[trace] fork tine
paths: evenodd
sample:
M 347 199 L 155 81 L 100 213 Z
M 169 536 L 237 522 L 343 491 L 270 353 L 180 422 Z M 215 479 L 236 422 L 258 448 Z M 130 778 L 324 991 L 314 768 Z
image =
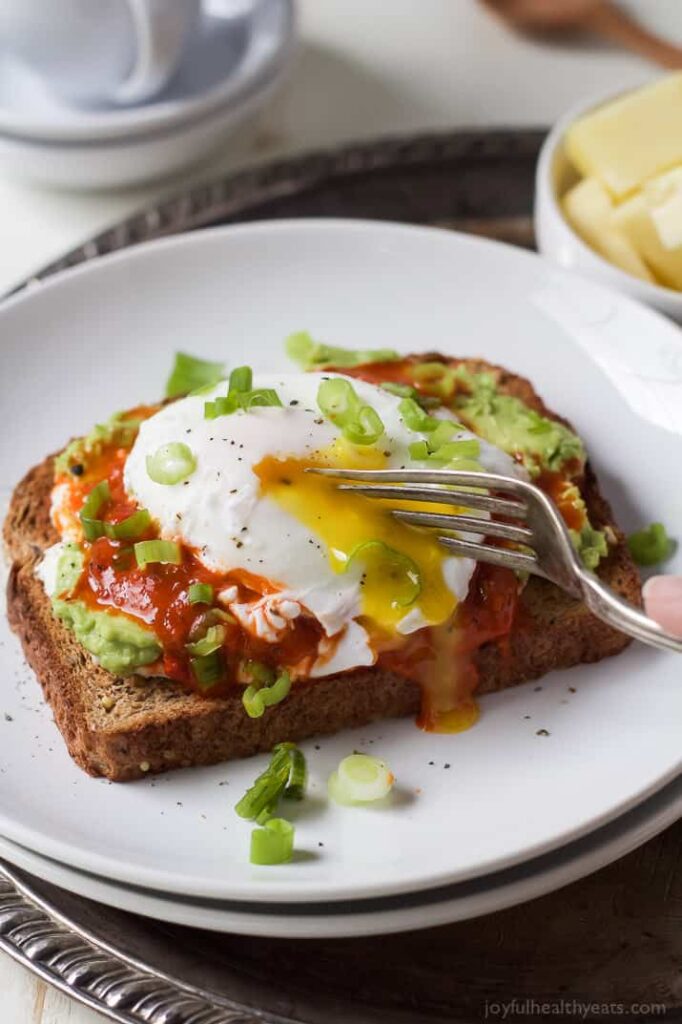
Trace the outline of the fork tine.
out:
M 339 484 L 339 490 L 354 492 L 372 498 L 391 498 L 399 500 L 414 500 L 431 503 L 446 504 L 466 508 L 471 508 L 516 518 L 525 518 L 526 508 L 519 503 L 500 498 L 494 498 L 489 495 L 430 487 L 419 488 L 406 486 L 393 486 L 350 484 Z
M 441 544 L 457 555 L 466 557 L 511 569 L 543 576 L 545 575 L 535 556 L 454 538 L 439 536 L 438 539 Z
M 526 493 L 527 484 L 513 477 L 490 473 L 443 469 L 433 470 L 426 469 L 404 470 L 353 470 L 310 467 L 306 472 L 364 483 L 390 484 L 395 483 L 406 483 L 418 485 L 429 484 L 444 486 L 460 486 L 484 488 L 516 496 L 519 501 L 523 501 Z
M 457 514 L 425 513 L 402 510 L 394 510 L 392 514 L 395 518 L 412 525 L 427 527 L 433 527 L 441 530 L 446 529 L 498 537 L 529 546 L 533 535 L 531 530 L 525 527 L 502 523 L 491 520 Z

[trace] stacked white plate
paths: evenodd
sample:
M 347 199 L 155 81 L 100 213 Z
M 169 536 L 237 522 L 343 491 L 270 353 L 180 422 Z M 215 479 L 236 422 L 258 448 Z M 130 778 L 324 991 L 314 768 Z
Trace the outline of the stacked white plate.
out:
M 289 865 L 256 868 L 248 860 L 250 826 L 232 808 L 266 762 L 259 758 L 116 785 L 87 777 L 73 765 L 3 617 L 0 629 L 0 855 L 77 893 L 165 920 L 251 934 L 315 936 L 362 934 L 419 927 L 485 913 L 556 888 L 622 855 L 678 818 L 682 804 L 679 731 L 682 702 L 677 656 L 635 646 L 617 658 L 563 672 L 483 699 L 481 721 L 468 732 L 451 736 L 422 733 L 411 721 L 392 721 L 303 744 L 310 771 L 309 797 L 294 809 L 297 855 Z M 530 378 L 550 406 L 572 420 L 585 440 L 601 484 L 625 530 L 662 517 L 673 531 L 682 514 L 682 480 L 669 469 L 678 463 L 682 425 L 682 346 L 677 328 L 658 315 L 616 294 L 546 265 L 540 258 L 505 246 L 437 230 L 368 222 L 298 221 L 209 230 L 134 248 L 58 276 L 0 306 L 0 403 L 12 443 L 0 451 L 0 479 L 7 493 L 27 468 L 102 417 L 104 409 L 124 408 L 159 394 L 175 349 L 259 368 L 287 367 L 281 339 L 301 327 L 332 343 L 481 356 Z M 341 758 L 354 749 L 372 751 L 389 762 L 399 781 L 385 806 L 342 808 L 327 800 L 326 779 Z M 679 554 L 669 570 L 682 569 Z
M 5 172 L 52 185 L 86 189 L 127 186 L 174 173 L 203 159 L 223 144 L 230 133 L 261 108 L 281 84 L 295 52 L 295 16 L 293 0 L 258 0 L 249 13 L 239 17 L 204 16 L 202 27 L 185 52 L 181 64 L 167 87 L 146 103 L 124 108 L 114 105 L 90 111 L 69 106 L 49 91 L 45 84 L 6 53 L 0 51 L 0 167 Z

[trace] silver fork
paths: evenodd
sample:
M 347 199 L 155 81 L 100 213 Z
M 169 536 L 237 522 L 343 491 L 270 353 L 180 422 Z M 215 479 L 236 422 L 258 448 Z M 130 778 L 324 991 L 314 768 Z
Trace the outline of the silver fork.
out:
M 395 518 L 411 525 L 449 532 L 439 534 L 438 541 L 454 554 L 546 578 L 573 597 L 583 601 L 593 614 L 616 629 L 649 645 L 682 653 L 682 638 L 669 634 L 639 609 L 625 601 L 593 573 L 586 569 L 578 557 L 563 519 L 552 500 L 538 487 L 516 478 L 486 473 L 443 470 L 357 470 L 313 469 L 315 473 L 350 482 L 339 484 L 339 488 L 376 499 L 403 500 L 442 504 L 504 517 L 515 521 L 510 523 L 454 511 L 450 513 L 434 513 L 396 509 L 390 510 Z M 451 535 L 452 531 L 500 538 L 522 546 L 525 550 L 515 550 L 490 545 L 475 539 Z

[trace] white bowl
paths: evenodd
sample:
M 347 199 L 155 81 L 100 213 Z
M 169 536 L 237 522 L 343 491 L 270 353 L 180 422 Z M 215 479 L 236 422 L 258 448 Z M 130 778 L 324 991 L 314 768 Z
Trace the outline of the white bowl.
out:
M 17 138 L 0 134 L 0 167 L 4 174 L 58 188 L 88 190 L 123 188 L 171 176 L 206 159 L 220 148 L 232 134 L 268 102 L 281 83 L 287 68 L 281 67 L 277 74 L 235 105 L 231 103 L 198 120 L 186 122 L 168 131 L 98 142 L 69 144 Z
M 38 79 L 0 49 L 0 131 L 4 137 L 19 141 L 85 145 L 147 137 L 151 134 L 185 128 L 210 115 L 220 116 L 229 105 L 236 106 L 244 96 L 258 89 L 288 62 L 296 35 L 296 14 L 294 0 L 259 0 L 249 17 L 235 19 L 205 16 L 202 30 L 187 48 L 180 67 L 167 87 L 147 102 L 124 107 L 113 104 L 97 110 L 78 109 L 60 100 Z
M 586 244 L 567 222 L 560 207 L 559 198 L 580 178 L 569 162 L 564 146 L 564 137 L 569 126 L 587 112 L 616 98 L 618 94 L 594 99 L 573 109 L 557 122 L 547 137 L 540 152 L 536 173 L 534 221 L 537 246 L 541 254 L 563 267 L 577 272 L 608 285 L 655 308 L 682 323 L 682 293 L 657 284 L 652 284 L 628 274 L 606 260 Z

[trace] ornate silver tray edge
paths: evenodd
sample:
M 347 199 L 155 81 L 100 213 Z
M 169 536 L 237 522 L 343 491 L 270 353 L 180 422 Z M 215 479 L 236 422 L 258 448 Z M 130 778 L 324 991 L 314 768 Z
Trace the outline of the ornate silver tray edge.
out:
M 258 1014 L 243 1006 L 220 1006 L 189 985 L 184 985 L 106 946 L 36 895 L 17 873 L 4 862 L 0 862 L 0 949 L 47 982 L 78 1001 L 122 1024 L 254 1024 L 268 1022 L 283 1024 L 287 1018 Z

